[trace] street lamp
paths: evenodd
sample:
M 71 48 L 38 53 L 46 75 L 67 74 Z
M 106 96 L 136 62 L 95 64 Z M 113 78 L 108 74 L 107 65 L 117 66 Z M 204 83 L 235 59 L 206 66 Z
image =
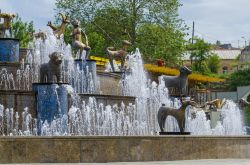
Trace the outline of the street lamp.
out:
M 245 44 L 245 48 L 247 44 L 246 42 L 247 42 L 245 37 L 241 37 L 243 40 L 244 38 Z

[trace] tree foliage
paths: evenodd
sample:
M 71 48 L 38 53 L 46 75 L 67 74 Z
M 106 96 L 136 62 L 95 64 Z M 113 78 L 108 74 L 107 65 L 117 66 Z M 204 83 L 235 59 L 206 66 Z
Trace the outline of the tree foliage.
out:
M 218 55 L 216 54 L 212 54 L 208 57 L 207 64 L 207 65 L 211 73 L 218 73 L 220 66 L 220 59 Z
M 20 41 L 20 47 L 27 47 L 28 43 L 33 39 L 33 34 L 35 31 L 33 26 L 33 22 L 32 21 L 30 22 L 23 22 L 19 16 L 17 15 L 13 21 L 12 24 L 12 29 L 13 37 L 19 39 Z
M 211 46 L 208 42 L 207 44 L 203 39 L 196 38 L 195 41 L 195 43 L 193 44 L 190 43 L 187 47 L 187 48 L 190 52 L 191 53 L 190 58 L 192 66 L 192 69 L 201 73 L 204 73 L 208 71 L 207 63 L 206 62 L 208 58 L 210 55 Z
M 76 18 L 80 20 L 82 24 L 82 26 L 88 34 L 98 34 L 100 40 L 104 39 L 105 41 L 100 41 L 99 44 L 102 43 L 105 45 L 99 47 L 113 46 L 120 47 L 121 40 L 126 39 L 131 41 L 133 45 L 133 48 L 138 47 L 142 50 L 142 53 L 153 59 L 162 58 L 169 61 L 173 61 L 175 64 L 179 62 L 179 58 L 182 54 L 184 50 L 184 38 L 185 34 L 184 32 L 187 28 L 183 23 L 183 21 L 178 18 L 178 9 L 181 5 L 178 0 L 157 1 L 153 0 L 56 0 L 57 10 L 68 14 L 71 18 L 71 19 Z M 156 37 L 158 37 L 156 42 L 152 43 Z
M 163 27 L 157 24 L 145 24 L 138 29 L 138 46 L 141 50 L 143 53 L 145 58 L 150 61 L 157 59 L 162 59 L 166 61 L 167 66 L 174 66 L 178 65 L 181 59 L 182 53 L 184 50 L 184 46 L 183 46 L 185 41 L 183 37 L 183 33 L 180 32 L 173 29 L 174 28 Z
M 245 86 L 250 85 L 250 68 L 242 70 L 240 70 L 236 72 L 231 74 L 228 81 L 230 89 L 235 90 L 236 90 L 238 86 Z

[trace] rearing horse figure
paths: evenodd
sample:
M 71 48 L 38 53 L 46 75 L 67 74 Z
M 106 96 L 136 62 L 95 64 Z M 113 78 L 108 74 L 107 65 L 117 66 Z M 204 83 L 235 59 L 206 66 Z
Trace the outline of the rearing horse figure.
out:
M 61 15 L 62 19 L 62 22 L 60 26 L 58 27 L 54 26 L 51 22 L 50 20 L 47 25 L 48 26 L 53 30 L 53 34 L 59 39 L 62 34 L 64 33 L 66 25 L 69 23 L 70 23 L 70 21 L 67 16 L 61 13 L 58 14 Z
M 174 116 L 177 121 L 179 126 L 180 132 L 184 132 L 185 126 L 185 111 L 187 107 L 187 106 L 191 105 L 194 106 L 197 104 L 193 101 L 183 101 L 182 104 L 182 106 L 178 109 L 167 107 L 163 106 L 161 107 L 160 108 L 158 112 L 158 122 L 161 132 L 164 132 L 165 126 L 165 122 L 167 117 L 170 116 Z

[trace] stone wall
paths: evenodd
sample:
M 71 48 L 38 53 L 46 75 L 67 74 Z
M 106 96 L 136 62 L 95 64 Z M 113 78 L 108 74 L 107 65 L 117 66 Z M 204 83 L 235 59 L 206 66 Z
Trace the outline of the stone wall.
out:
M 236 159 L 245 158 L 250 158 L 250 136 L 241 136 L 237 137 L 229 136 L 228 137 L 218 136 L 214 137 L 210 136 L 134 136 L 131 137 L 127 136 L 122 137 L 118 136 L 111 137 L 93 136 L 85 136 L 81 137 L 0 137 L 0 163 L 68 163 L 91 162 L 113 162 L 136 161 L 155 161 L 178 160 L 203 159 L 221 159 L 232 158 Z
M 135 104 L 135 97 L 127 96 L 122 96 L 106 95 L 90 94 L 79 94 L 80 98 L 86 102 L 88 102 L 90 96 L 91 97 L 95 97 L 95 98 L 97 102 L 97 104 L 100 104 L 101 103 L 106 106 L 107 105 L 111 105 L 118 104 L 116 105 L 120 106 L 122 102 L 126 105 L 129 105 L 130 103 Z
M 121 76 L 120 74 L 113 73 L 101 71 L 97 71 L 97 79 L 99 82 L 99 92 L 100 94 L 111 95 L 122 95 L 122 84 L 120 84 Z

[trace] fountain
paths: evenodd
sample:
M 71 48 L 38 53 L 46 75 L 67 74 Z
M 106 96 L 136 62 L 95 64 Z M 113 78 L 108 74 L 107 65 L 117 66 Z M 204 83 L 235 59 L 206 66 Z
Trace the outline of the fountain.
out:
M 234 102 L 228 101 L 218 110 L 216 124 L 211 125 L 211 120 L 207 116 L 208 112 L 189 106 L 181 111 L 185 119 L 185 124 L 180 127 L 173 114 L 169 114 L 161 124 L 166 132 L 178 132 L 183 131 L 190 132 L 192 136 L 159 136 L 160 129 L 157 119 L 157 113 L 162 104 L 173 109 L 178 109 L 183 105 L 180 99 L 170 97 L 164 80 L 161 76 L 158 84 L 149 80 L 143 66 L 143 62 L 139 49 L 127 55 L 126 61 L 128 70 L 121 74 L 97 70 L 95 61 L 73 58 L 71 47 L 65 44 L 62 36 L 54 35 L 52 31 L 43 32 L 43 38 L 37 37 L 29 46 L 30 52 L 23 61 L 19 62 L 18 52 L 15 59 L 7 58 L 0 62 L 0 132 L 1 136 L 0 141 L 0 163 L 68 162 L 98 162 L 121 161 L 143 161 L 210 158 L 236 158 L 240 157 L 249 158 L 248 152 L 250 140 L 248 136 L 235 136 L 244 134 L 244 129 L 241 119 L 241 112 Z M 210 118 L 213 118 L 215 111 L 211 111 Z M 11 52 L 3 56 L 12 57 Z M 0 56 L 3 49 L 8 47 L 0 47 Z M 81 53 L 88 53 L 81 47 Z M 224 135 L 235 135 L 229 137 Z

